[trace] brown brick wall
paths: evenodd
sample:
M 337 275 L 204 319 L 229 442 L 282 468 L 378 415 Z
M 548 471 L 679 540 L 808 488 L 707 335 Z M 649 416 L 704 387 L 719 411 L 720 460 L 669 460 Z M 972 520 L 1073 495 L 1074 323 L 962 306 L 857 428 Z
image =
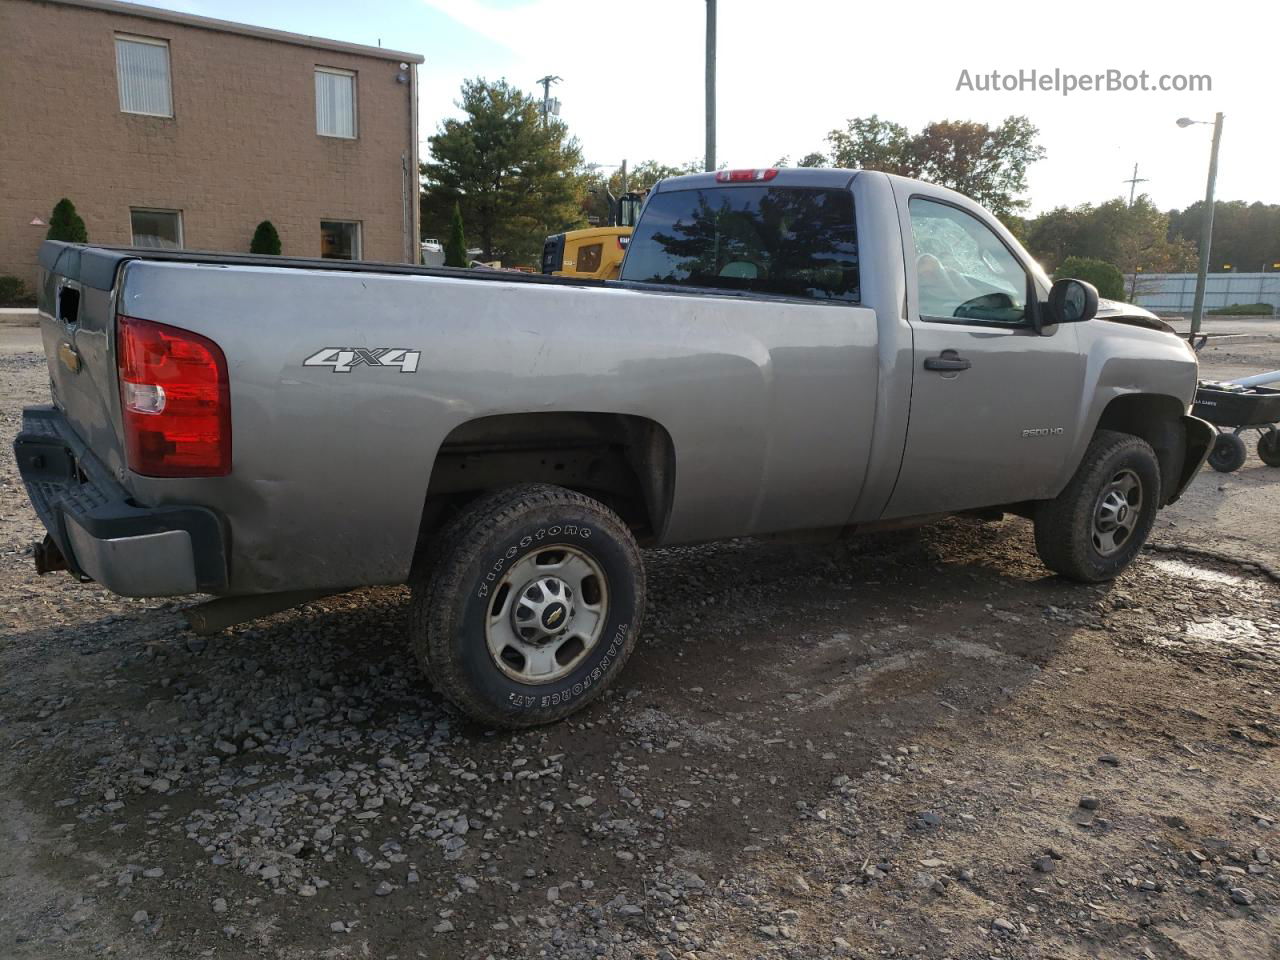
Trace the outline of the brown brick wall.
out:
M 129 244 L 131 206 L 181 210 L 185 248 L 247 252 L 256 223 L 269 218 L 278 229 L 285 255 L 320 256 L 320 219 L 360 220 L 364 259 L 404 261 L 401 152 L 417 164 L 411 126 L 412 86 L 395 82 L 400 62 L 92 9 L 28 0 L 0 0 L 0 272 L 35 280 L 36 251 L 48 228 L 29 225 L 34 216 L 46 221 L 59 197 L 71 197 L 86 224 L 91 243 Z M 173 119 L 120 112 L 113 37 L 119 33 L 169 40 Z M 356 71 L 358 138 L 350 141 L 316 134 L 314 72 L 316 65 Z

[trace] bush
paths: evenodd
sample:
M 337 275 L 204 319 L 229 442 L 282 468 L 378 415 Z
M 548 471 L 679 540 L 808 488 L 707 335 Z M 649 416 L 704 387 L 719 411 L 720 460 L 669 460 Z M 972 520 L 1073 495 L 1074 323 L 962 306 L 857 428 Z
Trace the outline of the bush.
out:
M 452 215 L 448 237 L 444 245 L 445 258 L 444 265 L 448 267 L 468 267 L 467 248 L 464 233 L 463 222 L 459 204 L 455 203 L 455 207 Z
M 282 245 L 277 231 L 272 222 L 267 219 L 257 225 L 251 241 L 250 253 L 266 255 L 280 255 L 282 251 Z
M 1263 303 L 1256 303 L 1252 304 L 1233 304 L 1225 307 L 1217 308 L 1206 311 L 1207 315 L 1212 316 L 1271 316 L 1275 315 L 1275 310 L 1271 305 Z
M 31 305 L 35 303 L 35 298 L 27 289 L 25 282 L 21 278 L 11 275 L 0 275 L 0 306 L 12 305 L 21 306 Z
M 88 239 L 86 227 L 83 219 L 79 216 L 73 203 L 67 198 L 63 198 L 54 206 L 46 239 L 77 243 L 87 243 Z
M 1123 300 L 1125 296 L 1124 276 L 1114 264 L 1098 259 L 1072 256 L 1065 259 L 1055 272 L 1054 279 L 1072 278 L 1089 282 L 1098 289 L 1099 297 L 1116 300 Z

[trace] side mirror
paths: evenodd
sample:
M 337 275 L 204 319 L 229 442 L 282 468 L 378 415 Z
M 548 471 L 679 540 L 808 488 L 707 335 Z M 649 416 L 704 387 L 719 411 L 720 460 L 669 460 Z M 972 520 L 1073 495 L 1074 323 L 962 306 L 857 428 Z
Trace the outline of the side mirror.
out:
M 1100 297 L 1095 287 L 1088 282 L 1067 278 L 1055 280 L 1051 288 L 1047 305 L 1047 315 L 1045 319 L 1048 324 L 1083 322 L 1092 319 L 1096 314 Z

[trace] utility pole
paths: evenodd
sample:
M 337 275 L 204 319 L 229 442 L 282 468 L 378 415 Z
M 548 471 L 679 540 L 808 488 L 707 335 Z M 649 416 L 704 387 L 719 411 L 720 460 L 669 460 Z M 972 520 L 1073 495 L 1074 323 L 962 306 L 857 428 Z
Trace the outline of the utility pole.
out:
M 1135 198 L 1135 189 L 1137 183 L 1150 182 L 1145 178 L 1140 178 L 1137 176 L 1138 172 L 1138 163 L 1135 162 L 1132 178 L 1122 181 L 1130 184 L 1130 194 L 1128 206 L 1132 208 Z
M 1215 117 L 1201 234 L 1199 255 L 1199 263 L 1190 329 L 1190 337 L 1193 342 L 1199 332 L 1202 320 L 1209 264 L 1214 214 L 1214 195 L 1220 144 L 1224 116 L 1223 112 L 1216 112 Z
M 627 160 L 623 158 L 621 165 L 621 194 L 625 195 L 628 191 Z
M 704 170 L 710 172 L 716 170 L 716 0 L 706 0 L 706 46 L 705 69 L 706 125 L 705 157 Z
M 537 81 L 537 82 L 542 85 L 544 93 L 542 104 L 542 116 L 545 123 L 549 122 L 549 117 L 554 114 L 558 115 L 559 104 L 555 101 L 554 110 L 552 106 L 553 101 L 550 95 L 550 88 L 552 84 L 560 82 L 562 78 L 556 75 L 547 75 Z

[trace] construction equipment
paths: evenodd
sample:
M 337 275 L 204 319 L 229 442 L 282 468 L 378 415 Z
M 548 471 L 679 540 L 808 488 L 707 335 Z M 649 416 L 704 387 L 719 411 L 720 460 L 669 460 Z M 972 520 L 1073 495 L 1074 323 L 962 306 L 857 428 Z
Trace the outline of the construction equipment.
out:
M 631 192 L 610 200 L 611 221 L 609 225 L 591 227 L 548 236 L 544 244 L 541 267 L 543 274 L 594 279 L 614 279 L 618 277 L 626 248 L 643 203 L 643 194 Z

